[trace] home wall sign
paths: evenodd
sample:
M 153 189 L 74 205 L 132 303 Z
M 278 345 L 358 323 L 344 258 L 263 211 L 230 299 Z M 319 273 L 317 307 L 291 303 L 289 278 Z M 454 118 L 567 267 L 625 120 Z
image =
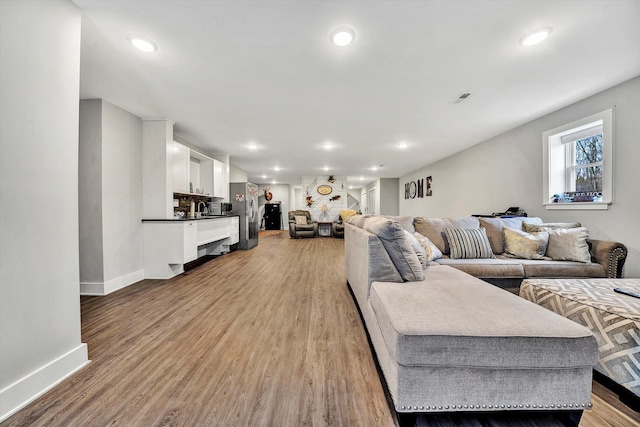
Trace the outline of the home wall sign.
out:
M 417 197 L 420 198 L 432 196 L 432 176 L 427 177 L 405 183 L 405 199 L 413 199 Z M 426 189 L 425 186 L 425 181 L 426 183 Z

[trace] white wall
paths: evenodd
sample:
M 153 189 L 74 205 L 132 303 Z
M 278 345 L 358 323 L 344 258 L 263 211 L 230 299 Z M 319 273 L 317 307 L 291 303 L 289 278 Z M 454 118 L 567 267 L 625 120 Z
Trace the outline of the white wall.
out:
M 87 363 L 87 348 L 81 341 L 79 283 L 78 192 L 78 113 L 81 12 L 68 0 L 4 1 L 0 2 L 0 89 L 0 264 L 0 419 L 3 419 Z
M 266 202 L 264 195 L 264 189 L 269 188 L 273 196 L 271 202 L 281 202 L 280 206 L 282 218 L 281 225 L 281 229 L 288 229 L 288 224 L 287 215 L 289 210 L 292 210 L 290 198 L 291 190 L 290 185 L 286 184 L 257 184 L 260 191 L 258 199 L 259 207 L 259 212 L 258 210 L 259 217 L 261 220 L 264 213 L 264 205 Z
M 302 180 L 301 203 L 303 210 L 309 210 L 312 218 L 316 220 L 323 219 L 323 213 L 321 209 L 323 205 L 327 205 L 327 220 L 335 221 L 338 220 L 340 211 L 347 208 L 347 194 L 346 177 L 342 176 L 333 176 L 335 182 L 329 182 L 329 175 L 321 176 L 304 176 Z M 322 195 L 317 192 L 317 187 L 326 185 L 332 188 L 331 193 L 327 195 Z M 311 207 L 307 207 L 306 196 L 311 196 L 313 203 Z
M 399 180 L 400 214 L 439 217 L 490 213 L 504 210 L 510 206 L 519 206 L 531 216 L 538 216 L 547 221 L 579 221 L 588 228 L 592 238 L 622 242 L 627 246 L 629 253 L 625 266 L 625 277 L 640 277 L 640 228 L 637 221 L 640 210 L 640 172 L 637 164 L 640 159 L 640 76 L 627 82 L 588 98 L 484 142 L 465 151 L 406 175 Z M 547 211 L 542 204 L 542 132 L 607 109 L 615 106 L 614 203 L 605 211 Z M 419 199 L 404 200 L 404 183 L 431 175 L 433 196 Z
M 246 182 L 248 181 L 248 177 L 247 173 L 243 170 L 232 164 L 230 164 L 229 175 L 229 181 L 230 183 L 235 182 Z
M 378 180 L 379 195 L 377 199 L 378 199 L 379 208 L 377 212 L 382 215 L 398 215 L 399 211 L 399 178 L 382 178 Z
M 142 234 L 142 126 L 141 119 L 103 100 L 82 100 L 80 104 L 80 161 L 79 165 L 80 187 L 79 203 L 80 209 L 80 277 L 82 294 L 104 295 L 143 279 Z

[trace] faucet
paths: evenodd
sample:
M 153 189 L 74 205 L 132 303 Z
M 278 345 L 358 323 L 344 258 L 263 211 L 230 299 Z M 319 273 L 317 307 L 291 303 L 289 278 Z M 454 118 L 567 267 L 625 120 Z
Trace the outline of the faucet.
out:
M 206 213 L 208 213 L 208 209 L 206 207 L 206 203 L 201 201 L 200 201 L 197 206 L 197 212 L 203 213 L 202 212 L 200 208 L 200 205 L 204 205 L 205 206 L 204 211 Z

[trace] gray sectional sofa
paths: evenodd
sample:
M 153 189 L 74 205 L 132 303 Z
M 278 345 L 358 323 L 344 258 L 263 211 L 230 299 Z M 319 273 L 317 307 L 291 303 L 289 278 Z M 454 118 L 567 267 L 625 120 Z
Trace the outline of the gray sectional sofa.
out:
M 446 256 L 425 266 L 420 261 L 405 230 L 411 234 L 415 219 L 409 217 L 391 218 L 355 216 L 345 225 L 345 259 L 347 280 L 360 311 L 396 410 L 400 415 L 427 412 L 488 411 L 555 411 L 577 425 L 582 410 L 590 408 L 592 369 L 599 359 L 596 339 L 588 329 L 474 276 L 498 278 L 521 279 L 537 269 L 526 268 L 526 262 L 519 268 L 514 268 L 509 259 L 492 258 L 480 261 L 472 268 L 464 263 L 458 264 Z M 607 274 L 606 265 L 588 262 L 576 267 L 575 274 L 581 278 L 588 271 L 599 276 Z M 417 220 L 415 229 L 425 231 L 424 221 Z M 560 261 L 559 271 L 567 272 L 567 262 Z M 539 260 L 553 270 L 551 261 Z M 475 226 L 474 222 L 475 218 L 467 220 L 467 225 Z M 446 222 L 426 221 L 437 225 Z M 449 225 L 462 225 L 454 220 Z

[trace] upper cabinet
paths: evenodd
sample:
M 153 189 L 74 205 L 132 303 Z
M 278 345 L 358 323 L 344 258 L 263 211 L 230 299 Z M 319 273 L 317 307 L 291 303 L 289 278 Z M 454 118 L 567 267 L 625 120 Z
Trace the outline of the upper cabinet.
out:
M 181 193 L 186 194 L 195 193 L 213 196 L 214 197 L 226 198 L 224 171 L 224 164 L 216 159 L 213 159 L 184 145 L 174 141 L 173 162 L 173 183 L 174 193 Z
M 174 142 L 173 145 L 173 192 L 184 193 L 189 193 L 190 188 L 189 184 L 190 180 L 190 149 L 184 145 Z
M 217 197 L 227 198 L 228 189 L 228 185 L 227 181 L 224 176 L 225 166 L 220 160 L 213 159 L 212 168 L 213 166 L 213 194 Z

